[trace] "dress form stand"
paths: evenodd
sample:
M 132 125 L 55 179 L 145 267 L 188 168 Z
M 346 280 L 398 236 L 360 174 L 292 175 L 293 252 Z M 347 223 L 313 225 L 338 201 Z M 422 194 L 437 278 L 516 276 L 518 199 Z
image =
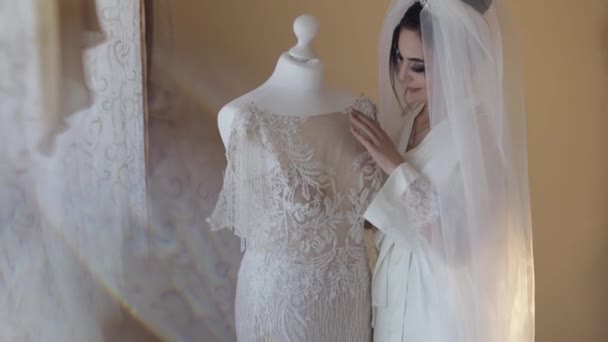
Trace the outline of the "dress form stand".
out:
M 298 41 L 296 45 L 288 51 L 284 52 L 279 58 L 274 71 L 268 80 L 257 88 L 225 105 L 218 114 L 218 126 L 223 143 L 226 147 L 229 141 L 231 125 L 234 117 L 242 105 L 253 102 L 259 108 L 269 112 L 287 116 L 312 116 L 343 111 L 356 100 L 357 96 L 343 90 L 328 87 L 325 82 L 325 65 L 316 55 L 312 49 L 310 44 L 318 32 L 319 26 L 315 17 L 310 15 L 302 15 L 295 20 L 293 28 Z

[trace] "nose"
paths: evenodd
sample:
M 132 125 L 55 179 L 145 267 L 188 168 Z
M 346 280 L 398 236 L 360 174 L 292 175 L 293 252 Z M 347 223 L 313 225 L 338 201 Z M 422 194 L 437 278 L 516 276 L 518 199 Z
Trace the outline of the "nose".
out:
M 405 84 L 411 81 L 411 77 L 409 74 L 407 64 L 409 63 L 404 63 L 406 62 L 402 63 L 401 64 L 398 71 L 398 76 L 397 74 L 399 81 L 403 84 Z

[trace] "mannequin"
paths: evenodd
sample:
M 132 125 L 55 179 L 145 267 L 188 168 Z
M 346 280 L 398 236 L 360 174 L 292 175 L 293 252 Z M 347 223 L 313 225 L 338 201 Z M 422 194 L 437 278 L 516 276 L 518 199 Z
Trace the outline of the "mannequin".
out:
M 345 91 L 328 87 L 325 82 L 324 64 L 315 54 L 311 48 L 310 44 L 318 32 L 318 22 L 314 16 L 305 14 L 297 18 L 294 23 L 294 32 L 298 40 L 297 45 L 280 56 L 273 73 L 267 81 L 252 91 L 226 104 L 220 111 L 218 115 L 218 126 L 223 143 L 227 147 L 230 136 L 230 130 L 234 116 L 243 104 L 253 102 L 258 106 L 269 112 L 292 116 L 312 116 L 343 111 L 356 100 L 357 96 Z
M 305 14 L 295 21 L 294 30 L 298 39 L 298 44 L 281 56 L 271 77 L 258 88 L 226 105 L 219 114 L 219 127 L 226 150 L 226 165 L 223 184 L 216 206 L 207 221 L 213 231 L 228 228 L 241 238 L 243 255 L 239 269 L 235 300 L 235 323 L 238 342 L 281 341 L 309 341 L 366 342 L 371 340 L 370 272 L 364 240 L 363 212 L 382 182 L 382 176 L 369 155 L 350 133 L 349 110 L 357 110 L 369 118 L 377 117 L 376 105 L 368 98 L 331 88 L 325 84 L 323 64 L 311 50 L 310 43 L 319 29 L 315 18 Z

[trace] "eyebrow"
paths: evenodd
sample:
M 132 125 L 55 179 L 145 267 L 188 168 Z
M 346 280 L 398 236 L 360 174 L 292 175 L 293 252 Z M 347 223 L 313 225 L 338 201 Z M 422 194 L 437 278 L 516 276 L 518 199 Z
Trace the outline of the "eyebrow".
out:
M 417 58 L 408 58 L 406 59 L 412 62 L 416 62 L 423 63 L 425 62 L 421 59 Z

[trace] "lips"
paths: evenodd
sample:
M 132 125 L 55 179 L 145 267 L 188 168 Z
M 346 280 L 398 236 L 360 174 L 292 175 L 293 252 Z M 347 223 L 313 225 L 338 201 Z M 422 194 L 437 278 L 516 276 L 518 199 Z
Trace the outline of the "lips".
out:
M 404 91 L 404 96 L 406 96 L 410 95 L 415 94 L 422 89 L 420 88 L 406 88 L 405 93 Z

